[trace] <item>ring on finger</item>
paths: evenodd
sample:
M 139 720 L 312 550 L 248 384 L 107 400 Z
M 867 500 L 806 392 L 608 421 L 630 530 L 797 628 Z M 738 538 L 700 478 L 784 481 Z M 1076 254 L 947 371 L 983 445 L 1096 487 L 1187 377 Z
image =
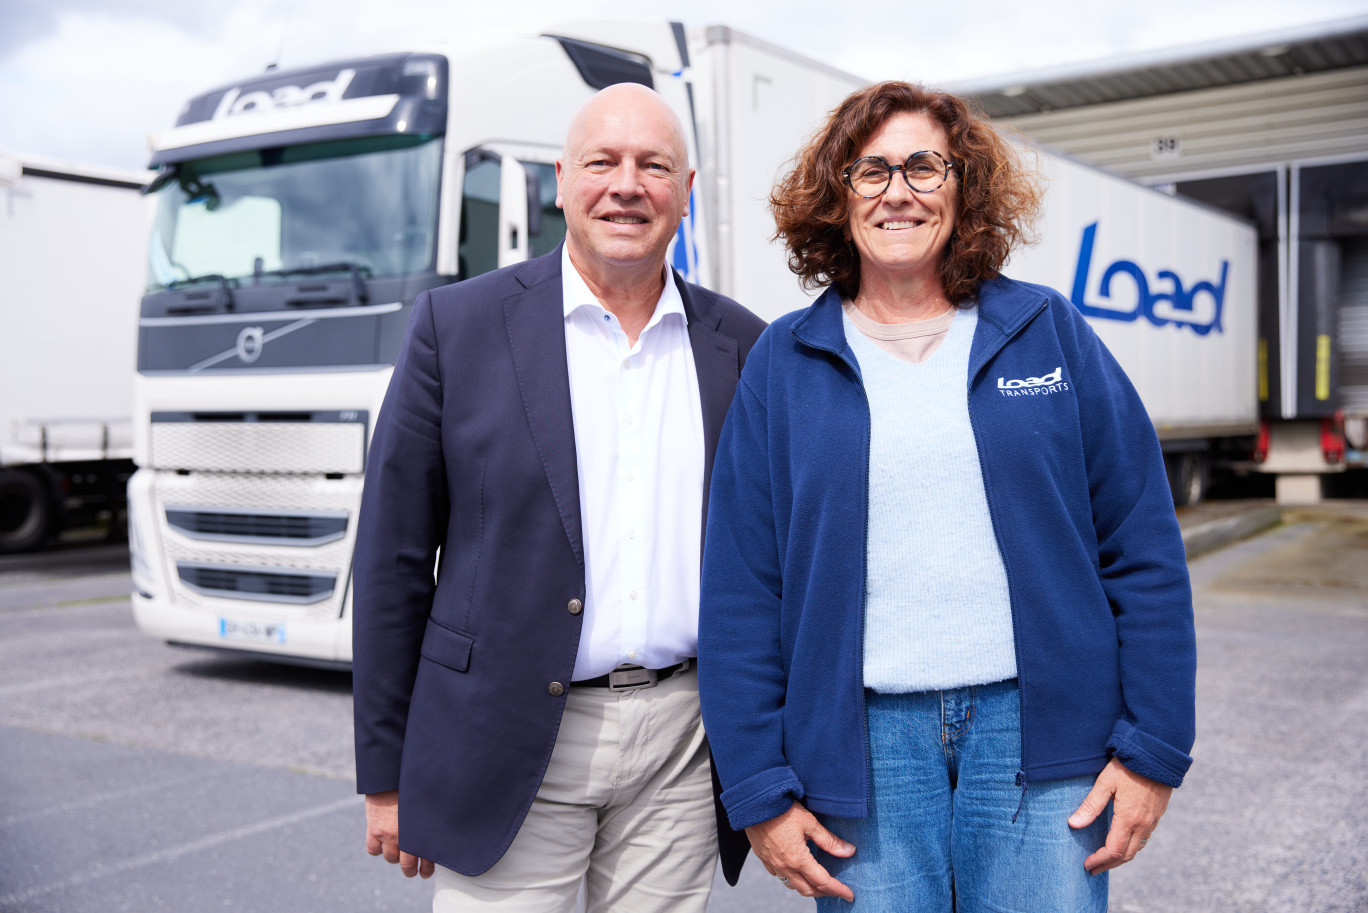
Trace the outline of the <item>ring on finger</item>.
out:
M 787 887 L 791 888 L 792 886 L 790 879 L 786 876 L 782 875 L 777 876 L 780 883 Z

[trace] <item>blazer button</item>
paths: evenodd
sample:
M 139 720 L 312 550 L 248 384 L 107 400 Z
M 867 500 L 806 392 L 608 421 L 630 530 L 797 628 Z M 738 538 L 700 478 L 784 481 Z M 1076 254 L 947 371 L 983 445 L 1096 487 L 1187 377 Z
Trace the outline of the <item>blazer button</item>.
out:
M 553 681 L 549 684 L 548 689 L 549 694 L 553 696 L 561 696 L 564 692 L 565 688 L 562 683 Z
M 568 603 L 567 607 L 569 612 L 573 615 L 577 615 L 581 613 L 583 609 L 583 602 L 577 598 L 572 598 Z

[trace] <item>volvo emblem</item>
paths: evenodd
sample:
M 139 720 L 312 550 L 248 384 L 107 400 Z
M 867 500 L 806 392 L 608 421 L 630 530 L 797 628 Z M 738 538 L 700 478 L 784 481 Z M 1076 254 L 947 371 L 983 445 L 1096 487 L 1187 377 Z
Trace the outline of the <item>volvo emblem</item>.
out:
M 257 326 L 244 328 L 237 337 L 236 350 L 239 359 L 245 363 L 253 363 L 259 358 L 264 347 L 264 328 Z

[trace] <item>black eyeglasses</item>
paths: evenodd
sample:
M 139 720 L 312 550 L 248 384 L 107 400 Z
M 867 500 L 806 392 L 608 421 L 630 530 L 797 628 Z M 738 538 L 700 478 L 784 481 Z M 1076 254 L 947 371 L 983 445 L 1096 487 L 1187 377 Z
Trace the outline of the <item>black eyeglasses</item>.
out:
M 932 193 L 947 181 L 951 170 L 958 167 L 957 163 L 948 161 L 934 151 L 921 151 L 913 154 L 901 165 L 891 165 L 880 156 L 867 156 L 859 159 L 842 171 L 843 180 L 853 192 L 865 199 L 874 199 L 885 193 L 889 187 L 894 171 L 901 171 L 908 187 L 916 193 Z

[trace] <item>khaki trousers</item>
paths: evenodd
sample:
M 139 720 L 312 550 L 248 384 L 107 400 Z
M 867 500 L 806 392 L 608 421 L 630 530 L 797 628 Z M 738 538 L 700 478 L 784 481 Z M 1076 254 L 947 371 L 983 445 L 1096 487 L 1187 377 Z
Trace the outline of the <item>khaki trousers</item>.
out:
M 701 722 L 696 675 L 692 669 L 652 688 L 621 692 L 595 687 L 571 687 L 549 767 L 528 815 L 506 854 L 486 873 L 470 878 L 439 866 L 435 874 L 434 913 L 468 913 L 496 908 L 499 913 L 573 913 L 582 882 L 589 913 L 704 913 L 715 870 L 717 849 L 709 756 Z

